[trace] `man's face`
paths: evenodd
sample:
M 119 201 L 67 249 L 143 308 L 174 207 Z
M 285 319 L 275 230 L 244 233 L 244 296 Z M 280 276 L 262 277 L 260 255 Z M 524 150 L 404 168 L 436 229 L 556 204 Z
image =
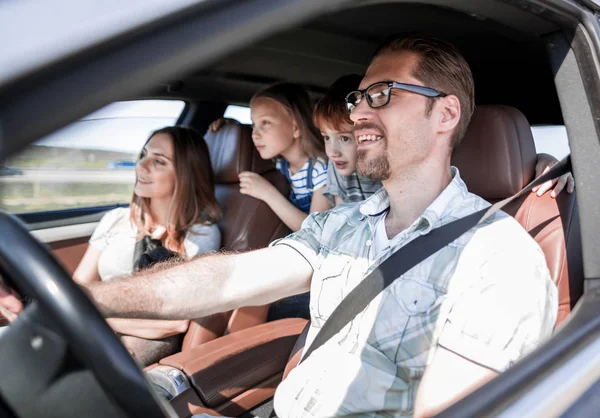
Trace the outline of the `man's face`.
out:
M 413 172 L 415 167 L 420 166 L 431 155 L 434 133 L 431 124 L 430 116 L 426 115 L 428 99 L 423 96 L 397 89 L 392 89 L 389 104 L 376 109 L 370 108 L 365 98 L 349 115 L 354 124 L 354 133 L 357 144 L 357 170 L 363 175 L 373 179 L 383 181 L 399 176 L 404 177 Z M 406 51 L 390 52 L 376 58 L 369 67 L 359 87 L 363 89 L 377 82 L 386 81 L 423 85 L 421 81 L 412 76 L 412 70 L 418 62 L 417 54 Z

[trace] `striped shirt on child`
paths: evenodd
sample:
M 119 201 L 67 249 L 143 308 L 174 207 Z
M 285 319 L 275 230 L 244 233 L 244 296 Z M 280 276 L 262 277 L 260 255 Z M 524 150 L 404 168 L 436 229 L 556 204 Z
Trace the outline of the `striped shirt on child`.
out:
M 301 170 L 294 174 L 291 173 L 288 167 L 288 173 L 283 173 L 288 178 L 291 180 L 292 191 L 295 195 L 297 199 L 300 199 L 310 195 L 315 191 L 325 186 L 327 178 L 327 165 L 321 158 L 312 160 L 312 188 L 307 188 L 307 177 L 309 165 L 309 160 L 305 163 Z M 276 168 L 281 172 L 283 172 L 283 164 L 279 158 L 276 163 Z

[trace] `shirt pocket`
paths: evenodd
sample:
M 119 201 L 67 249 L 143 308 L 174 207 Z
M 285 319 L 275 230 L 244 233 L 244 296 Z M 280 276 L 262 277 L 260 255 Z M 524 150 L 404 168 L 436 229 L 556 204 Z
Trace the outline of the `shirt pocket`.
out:
M 352 258 L 348 255 L 335 251 L 324 248 L 322 248 L 319 254 L 318 259 L 319 268 L 313 276 L 311 287 L 311 303 L 310 307 L 312 316 L 321 320 L 326 320 L 343 299 L 352 289 L 347 289 L 348 281 L 348 274 L 350 270 Z
M 404 319 L 404 329 L 396 351 L 395 360 L 396 364 L 404 367 L 421 369 L 425 367 L 429 351 L 431 347 L 433 334 L 437 317 L 438 295 L 434 288 L 430 285 L 417 280 L 407 278 L 400 281 L 393 291 L 395 298 L 398 303 L 400 314 Z

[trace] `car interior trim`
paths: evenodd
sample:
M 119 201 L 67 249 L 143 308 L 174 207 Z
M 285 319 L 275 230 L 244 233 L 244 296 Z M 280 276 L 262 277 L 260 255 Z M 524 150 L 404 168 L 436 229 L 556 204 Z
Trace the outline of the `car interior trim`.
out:
M 595 232 L 595 228 L 586 228 L 586 224 L 591 225 L 595 224 L 600 217 L 600 208 L 597 204 L 600 199 L 600 192 L 596 186 L 600 181 L 600 173 L 583 167 L 594 167 L 600 157 L 600 143 L 589 139 L 598 136 L 598 128 L 594 125 L 595 111 L 583 83 L 583 78 L 590 80 L 594 78 L 589 71 L 584 74 L 583 67 L 578 63 L 577 54 L 585 54 L 586 43 L 582 42 L 585 38 L 580 26 L 571 42 L 572 49 L 564 37 L 557 35 L 549 39 L 549 54 L 556 75 L 555 81 L 569 139 L 574 169 L 574 176 L 577 192 L 577 198 L 580 215 L 583 263 L 586 286 L 594 285 L 600 277 L 600 260 L 597 256 L 597 250 L 600 246 L 600 237 Z M 574 48 L 579 48 L 579 53 L 575 52 Z
M 47 243 L 58 241 L 68 240 L 76 238 L 86 237 L 90 237 L 98 224 L 97 222 L 80 224 L 58 227 L 31 231 L 32 235 L 42 242 Z

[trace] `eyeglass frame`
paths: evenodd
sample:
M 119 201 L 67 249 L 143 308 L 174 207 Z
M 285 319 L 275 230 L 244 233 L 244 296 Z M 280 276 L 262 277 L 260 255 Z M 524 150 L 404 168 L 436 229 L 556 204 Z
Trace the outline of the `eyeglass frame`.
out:
M 346 109 L 350 114 L 358 105 L 351 105 L 355 107 L 352 109 L 349 108 L 350 104 L 348 101 L 349 96 L 358 92 L 361 94 L 361 100 L 366 97 L 367 104 L 372 108 L 375 109 L 383 107 L 390 103 L 391 94 L 387 95 L 387 101 L 382 105 L 374 107 L 371 100 L 370 95 L 365 93 L 372 87 L 379 84 L 387 84 L 390 90 L 395 88 L 421 95 L 430 98 L 446 97 L 447 94 L 431 88 L 423 86 L 392 81 L 378 81 L 361 90 L 354 90 L 347 94 L 345 98 Z

